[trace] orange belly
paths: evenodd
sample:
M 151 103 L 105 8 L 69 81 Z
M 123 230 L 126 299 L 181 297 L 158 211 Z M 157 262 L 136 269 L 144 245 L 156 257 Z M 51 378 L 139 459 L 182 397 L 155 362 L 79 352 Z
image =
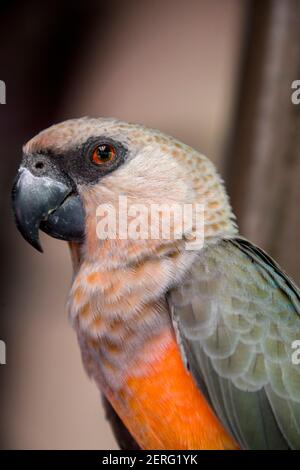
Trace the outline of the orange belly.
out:
M 214 449 L 218 450 L 233 449 L 238 449 L 237 445 L 224 429 L 218 420 L 205 399 L 195 384 L 191 375 L 184 366 L 176 340 L 170 332 L 165 332 L 163 339 L 167 341 L 167 347 L 159 357 L 153 360 L 143 373 L 135 375 L 128 376 L 126 384 L 117 398 L 109 397 L 113 406 L 142 449 L 153 450 L 166 449 L 171 450 Z M 146 351 L 150 346 L 146 344 Z M 155 347 L 154 343 L 151 347 Z

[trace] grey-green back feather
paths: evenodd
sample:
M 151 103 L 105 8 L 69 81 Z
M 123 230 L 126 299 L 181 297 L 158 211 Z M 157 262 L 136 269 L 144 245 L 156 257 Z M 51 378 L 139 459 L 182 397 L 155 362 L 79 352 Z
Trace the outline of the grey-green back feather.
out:
M 300 291 L 268 255 L 243 238 L 221 240 L 208 244 L 200 253 L 184 283 L 170 292 L 168 297 L 171 313 L 181 339 L 181 345 L 192 373 L 198 384 L 204 383 L 212 406 L 224 425 L 243 448 L 260 449 L 273 449 L 300 448 L 300 365 L 292 363 L 293 341 L 300 338 Z

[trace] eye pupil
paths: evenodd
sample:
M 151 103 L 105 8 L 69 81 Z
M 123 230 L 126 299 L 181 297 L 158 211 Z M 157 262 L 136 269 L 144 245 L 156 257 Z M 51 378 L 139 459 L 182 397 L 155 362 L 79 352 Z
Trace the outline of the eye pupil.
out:
M 111 161 L 115 158 L 116 152 L 115 148 L 111 145 L 107 144 L 103 144 L 95 148 L 92 155 L 92 160 L 94 164 L 100 165 Z
M 98 147 L 97 152 L 98 157 L 102 159 L 103 160 L 109 160 L 111 156 L 110 150 L 109 148 L 105 146 L 100 146 L 102 147 Z

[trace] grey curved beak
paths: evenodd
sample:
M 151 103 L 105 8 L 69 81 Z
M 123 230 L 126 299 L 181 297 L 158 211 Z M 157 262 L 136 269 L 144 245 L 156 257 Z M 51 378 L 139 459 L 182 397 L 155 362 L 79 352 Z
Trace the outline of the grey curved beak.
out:
M 84 209 L 79 195 L 74 193 L 72 186 L 67 182 L 59 181 L 47 176 L 34 176 L 27 168 L 21 167 L 14 184 L 12 192 L 12 200 L 16 223 L 17 227 L 24 238 L 35 248 L 39 251 L 43 253 L 39 238 L 39 229 L 56 238 L 68 241 L 82 242 L 84 236 L 84 230 L 85 218 Z

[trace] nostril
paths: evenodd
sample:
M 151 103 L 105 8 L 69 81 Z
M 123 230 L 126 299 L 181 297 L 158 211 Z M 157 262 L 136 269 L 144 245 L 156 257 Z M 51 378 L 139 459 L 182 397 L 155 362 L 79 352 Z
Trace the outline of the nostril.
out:
M 39 170 L 44 168 L 44 163 L 42 162 L 38 162 L 35 164 L 35 168 Z

